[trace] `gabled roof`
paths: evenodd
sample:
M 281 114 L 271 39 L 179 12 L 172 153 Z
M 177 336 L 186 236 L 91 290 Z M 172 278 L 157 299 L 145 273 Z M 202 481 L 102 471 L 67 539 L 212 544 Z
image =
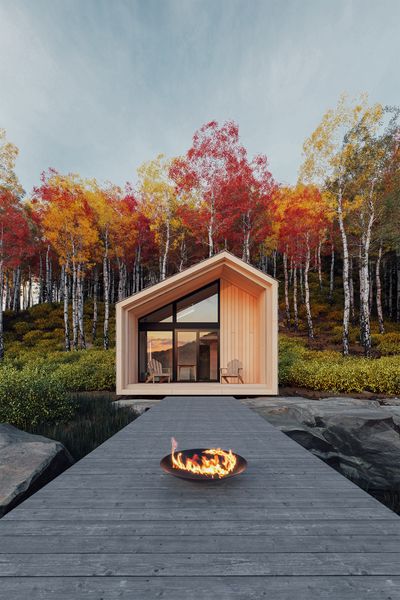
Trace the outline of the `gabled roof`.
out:
M 221 277 L 244 289 L 250 294 L 257 296 L 261 291 L 278 285 L 278 281 L 260 270 L 248 264 L 224 249 L 217 254 L 201 261 L 179 273 L 173 275 L 132 295 L 117 303 L 119 308 L 130 310 L 138 309 L 137 313 L 146 314 L 149 310 L 149 305 L 151 302 L 151 310 L 154 310 Z M 139 309 L 143 306 L 143 310 Z

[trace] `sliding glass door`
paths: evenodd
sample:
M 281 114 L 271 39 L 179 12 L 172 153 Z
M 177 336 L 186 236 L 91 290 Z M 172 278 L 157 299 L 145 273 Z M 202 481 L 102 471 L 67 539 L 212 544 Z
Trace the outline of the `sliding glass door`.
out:
M 218 377 L 218 331 L 180 330 L 176 330 L 176 381 L 217 381 Z
M 192 331 L 176 330 L 176 381 L 197 381 L 197 331 Z

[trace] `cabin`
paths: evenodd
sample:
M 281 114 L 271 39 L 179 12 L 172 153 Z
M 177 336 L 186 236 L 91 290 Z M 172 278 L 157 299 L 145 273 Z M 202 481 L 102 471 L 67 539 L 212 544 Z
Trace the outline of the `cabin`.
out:
M 275 279 L 241 260 L 225 250 L 188 268 L 117 303 L 116 310 L 116 354 L 117 394 L 134 396 L 175 395 L 228 395 L 244 396 L 276 395 L 278 390 L 277 348 L 278 326 L 278 283 Z

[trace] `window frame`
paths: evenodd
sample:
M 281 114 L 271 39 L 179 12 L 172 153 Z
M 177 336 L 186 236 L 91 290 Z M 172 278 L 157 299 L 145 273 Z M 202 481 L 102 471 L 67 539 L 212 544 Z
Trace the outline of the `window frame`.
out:
M 218 382 L 220 369 L 220 279 L 211 282 L 185 295 L 165 304 L 164 306 L 172 305 L 172 321 L 164 323 L 158 322 L 141 322 L 141 319 L 145 318 L 164 307 L 162 306 L 144 315 L 138 319 L 138 357 L 140 357 L 140 352 L 141 348 L 140 343 L 140 332 L 145 331 L 172 331 L 172 382 L 177 383 L 184 383 L 186 382 L 177 380 L 177 352 L 178 352 L 176 331 L 180 330 L 195 331 L 216 331 L 218 336 L 217 376 L 217 380 L 210 380 L 210 382 Z M 191 321 L 177 322 L 177 304 L 196 293 L 216 284 L 217 302 L 217 321 L 205 322 Z M 140 365 L 138 365 L 138 372 L 140 380 Z

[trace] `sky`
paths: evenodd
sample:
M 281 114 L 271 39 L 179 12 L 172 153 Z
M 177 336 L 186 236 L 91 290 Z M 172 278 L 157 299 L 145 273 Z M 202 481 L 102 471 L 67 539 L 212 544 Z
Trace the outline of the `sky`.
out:
M 367 92 L 371 101 L 391 105 L 400 104 L 400 0 L 17 0 L 0 0 L 0 126 L 20 149 L 16 171 L 27 193 L 40 182 L 40 174 L 49 167 L 123 185 L 127 181 L 135 182 L 137 166 L 163 153 L 170 157 L 184 154 L 190 146 L 193 133 L 206 122 L 234 119 L 239 125 L 240 136 L 250 155 L 262 153 L 268 156 L 272 173 L 279 183 L 295 183 L 302 158 L 302 144 L 318 124 L 325 111 L 335 106 L 340 95 L 346 91 L 351 97 Z

